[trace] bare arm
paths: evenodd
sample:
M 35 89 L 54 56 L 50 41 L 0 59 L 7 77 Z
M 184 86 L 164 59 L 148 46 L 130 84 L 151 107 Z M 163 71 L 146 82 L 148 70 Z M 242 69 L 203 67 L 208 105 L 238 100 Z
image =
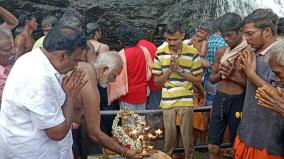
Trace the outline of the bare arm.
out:
M 243 72 L 238 69 L 238 67 L 240 64 L 240 62 L 238 58 L 237 58 L 235 63 L 235 67 L 236 66 L 234 71 L 236 71 L 229 77 L 229 81 L 230 80 L 240 85 L 240 86 L 244 88 L 246 87 L 246 83 L 247 79 L 246 81 L 246 76 Z
M 202 43 L 201 49 L 199 53 L 200 57 L 203 57 L 204 58 L 208 49 L 208 45 L 206 40 L 205 39 Z
M 14 29 L 18 24 L 18 19 L 12 14 L 7 10 L 2 7 L 0 7 L 0 16 L 4 19 L 5 23 L 1 25 L 4 25 L 8 27 L 10 29 Z
M 219 48 L 218 50 L 217 48 L 215 55 L 214 60 L 215 58 L 214 63 L 212 67 L 212 70 L 209 80 L 212 84 L 214 84 L 221 80 L 221 76 L 218 71 L 219 66 L 221 57 L 222 57 L 225 51 L 225 48 Z
M 252 52 L 248 52 L 246 53 L 245 53 L 243 57 L 245 57 L 241 60 L 240 65 L 241 69 L 243 69 L 245 74 L 246 74 L 247 78 L 258 87 L 262 87 L 264 85 L 269 85 L 269 83 L 268 83 L 257 75 L 256 72 L 256 58 L 255 54 L 251 53 Z
M 63 115 L 65 119 L 65 121 L 59 125 L 49 128 L 45 129 L 45 131 L 48 137 L 52 139 L 57 141 L 61 140 L 66 136 L 69 131 L 71 127 L 73 115 L 74 102 L 74 98 L 76 98 L 78 94 L 82 87 L 86 84 L 87 80 L 84 80 L 85 74 L 82 70 L 75 69 L 69 77 L 66 76 L 63 80 L 62 87 L 65 93 L 66 93 L 66 97 L 65 101 L 63 105 Z
M 17 60 L 21 55 L 22 55 L 26 52 L 24 52 L 25 50 L 25 46 L 26 42 L 25 44 L 25 39 L 22 35 L 18 35 L 15 40 L 15 44 L 16 54 L 15 56 Z
M 45 131 L 48 137 L 54 140 L 59 141 L 63 139 L 69 131 L 71 127 L 73 112 L 73 105 L 74 97 L 68 96 L 67 95 L 65 102 L 63 106 L 63 113 L 65 120 L 64 122 L 59 125 L 56 126 L 51 128 L 45 129 Z
M 196 75 L 192 75 L 192 73 L 190 72 L 183 72 L 185 73 L 181 73 L 181 74 L 186 80 L 190 82 L 197 83 L 197 84 L 201 82 L 203 74 L 201 73 Z
M 171 70 L 173 69 L 168 69 L 166 72 L 159 76 L 157 75 L 154 76 L 154 84 L 157 85 L 163 85 L 167 80 L 170 76 L 173 71 Z
M 194 84 L 194 85 L 196 88 L 198 92 L 201 97 L 205 97 L 205 93 L 204 88 L 201 83 L 197 84 Z
M 110 50 L 108 45 L 104 44 L 103 44 L 100 51 L 101 53 L 106 52 Z

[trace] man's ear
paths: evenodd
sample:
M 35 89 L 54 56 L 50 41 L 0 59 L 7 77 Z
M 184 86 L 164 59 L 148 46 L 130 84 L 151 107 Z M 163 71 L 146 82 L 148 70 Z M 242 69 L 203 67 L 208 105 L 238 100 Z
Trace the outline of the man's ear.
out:
M 58 56 L 58 61 L 61 62 L 65 60 L 65 59 L 69 57 L 66 56 L 68 56 L 66 51 L 62 50 L 60 50 L 59 52 L 58 50 L 58 54 L 57 58 Z
M 273 32 L 272 34 L 272 29 L 270 27 L 266 27 L 264 30 L 264 36 L 267 37 L 271 34 L 272 36 Z
M 182 41 L 185 37 L 185 32 L 182 32 L 181 36 L 182 34 Z
M 103 66 L 102 69 L 102 73 L 106 73 L 104 72 L 108 71 L 109 67 L 108 69 L 108 66 Z

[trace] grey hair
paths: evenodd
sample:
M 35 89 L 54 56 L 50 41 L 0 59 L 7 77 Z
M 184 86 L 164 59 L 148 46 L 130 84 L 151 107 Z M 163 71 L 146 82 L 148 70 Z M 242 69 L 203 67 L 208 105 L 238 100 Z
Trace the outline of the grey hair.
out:
M 84 20 L 85 20 L 83 15 L 77 11 L 75 10 L 67 10 L 62 16 L 59 20 L 58 23 L 58 25 L 63 26 L 69 26 L 79 29 L 81 31 L 83 31 L 84 27 L 83 28 L 84 24 Z
M 122 68 L 123 66 L 123 62 L 121 58 L 118 53 L 119 52 L 113 51 L 107 51 L 109 52 L 104 52 L 98 55 L 97 59 L 91 62 L 95 68 L 98 68 L 102 66 L 107 66 L 109 69 L 111 71 L 115 69 Z
M 41 27 L 54 27 L 58 22 L 57 18 L 53 16 L 49 16 L 45 17 L 42 21 L 41 25 L 43 26 Z
M 12 34 L 10 30 L 11 29 L 6 28 L 3 26 L 1 26 L 0 29 L 0 40 L 3 40 L 9 38 L 12 40 L 13 38 Z
M 269 52 L 269 55 L 267 61 L 275 57 L 278 63 L 282 66 L 284 66 L 284 39 L 277 41 L 268 52 Z

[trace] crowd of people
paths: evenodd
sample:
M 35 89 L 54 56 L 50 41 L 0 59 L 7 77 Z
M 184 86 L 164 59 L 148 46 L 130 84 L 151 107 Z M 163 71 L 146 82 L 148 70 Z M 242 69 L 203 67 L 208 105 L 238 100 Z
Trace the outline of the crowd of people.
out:
M 17 18 L 1 6 L 0 15 L 5 22 L 0 26 L 0 93 L 1 97 L 0 118 L 0 159 L 36 159 L 61 159 L 86 158 L 88 154 L 101 153 L 94 149 L 97 144 L 124 157 L 134 159 L 141 158 L 137 152 L 119 144 L 111 137 L 111 126 L 113 118 L 100 116 L 100 110 L 120 109 L 137 110 L 162 109 L 164 136 L 164 152 L 170 156 L 174 156 L 174 149 L 179 145 L 175 139 L 181 137 L 184 150 L 184 159 L 194 159 L 196 154 L 194 147 L 198 140 L 201 144 L 208 144 L 210 159 L 219 159 L 222 155 L 220 145 L 225 142 L 230 143 L 231 148 L 223 151 L 223 155 L 240 159 L 284 159 L 284 39 L 284 18 L 280 18 L 270 9 L 256 9 L 244 18 L 235 13 L 227 13 L 213 20 L 208 20 L 197 26 L 195 35 L 186 39 L 185 29 L 180 21 L 172 21 L 168 24 L 164 34 L 165 42 L 159 46 L 143 37 L 143 32 L 135 26 L 124 24 L 114 30 L 116 40 L 120 43 L 122 50 L 113 51 L 107 44 L 100 42 L 102 35 L 100 25 L 96 22 L 85 24 L 84 17 L 76 10 L 68 10 L 58 19 L 53 16 L 48 16 L 43 19 L 41 24 L 43 36 L 36 40 L 32 36 L 38 28 L 36 14 L 24 14 Z M 213 106 L 210 112 L 196 113 L 192 110 L 197 106 L 206 106 Z M 85 139 L 93 144 L 84 145 Z

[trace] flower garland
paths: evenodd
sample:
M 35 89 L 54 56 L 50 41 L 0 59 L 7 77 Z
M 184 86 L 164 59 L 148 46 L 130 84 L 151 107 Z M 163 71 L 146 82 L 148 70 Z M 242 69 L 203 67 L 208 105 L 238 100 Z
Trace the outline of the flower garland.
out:
M 124 130 L 123 125 L 121 125 L 119 126 L 118 124 L 121 118 L 126 115 L 126 116 L 134 118 L 135 122 L 135 125 L 127 125 L 133 133 L 134 132 L 141 132 L 142 130 L 143 125 L 145 125 L 145 121 L 142 120 L 141 116 L 140 116 L 132 111 L 124 110 L 120 110 L 115 118 L 113 122 L 112 129 L 113 130 L 112 132 L 114 136 L 115 137 L 116 137 L 119 142 L 120 143 L 124 145 L 130 145 L 131 147 L 131 149 L 137 150 L 141 150 L 141 142 L 139 137 L 135 136 L 133 137 L 134 139 L 131 138 Z

